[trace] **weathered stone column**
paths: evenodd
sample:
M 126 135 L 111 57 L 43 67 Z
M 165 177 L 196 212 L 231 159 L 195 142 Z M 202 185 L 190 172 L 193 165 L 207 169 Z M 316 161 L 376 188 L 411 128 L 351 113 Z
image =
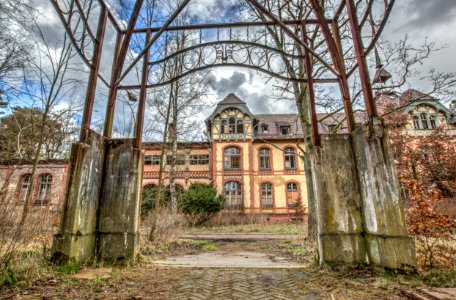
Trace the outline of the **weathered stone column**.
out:
M 372 126 L 366 124 L 357 128 L 352 134 L 353 146 L 361 193 L 366 245 L 370 263 L 388 268 L 399 269 L 408 266 L 415 267 L 415 251 L 413 241 L 407 234 L 404 214 L 399 192 L 399 188 L 389 136 L 380 119 L 374 119 Z
M 316 202 L 318 234 L 318 242 L 320 263 L 357 265 L 367 263 L 367 258 L 363 235 L 363 222 L 361 212 L 361 200 L 351 144 L 350 134 L 330 134 L 321 136 L 322 146 L 314 148 L 312 155 L 312 172 Z
M 93 258 L 96 240 L 96 235 L 97 213 L 103 173 L 104 151 L 104 138 L 95 132 L 89 131 L 89 144 L 79 143 L 72 144 L 70 159 L 70 164 L 68 170 L 68 179 L 65 193 L 64 202 L 59 233 L 54 236 L 52 254 L 53 252 L 53 260 L 60 261 L 75 261 L 79 263 L 83 263 Z
M 140 209 L 142 187 L 143 165 L 144 155 L 140 149 L 134 149 L 131 140 L 111 140 L 107 150 L 108 152 L 105 164 L 105 174 L 103 192 L 101 197 L 98 230 L 99 237 L 98 244 L 98 255 L 100 260 L 116 263 L 130 263 L 135 261 L 139 252 L 139 240 L 140 236 L 139 231 Z

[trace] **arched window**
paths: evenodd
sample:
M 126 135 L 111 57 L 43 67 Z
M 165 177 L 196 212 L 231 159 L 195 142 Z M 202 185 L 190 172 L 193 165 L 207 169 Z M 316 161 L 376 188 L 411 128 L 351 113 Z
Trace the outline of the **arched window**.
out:
M 25 202 L 27 194 L 28 189 L 29 190 L 31 182 L 31 174 L 24 174 L 23 176 L 22 174 L 20 186 L 19 199 L 20 201 Z
M 229 181 L 231 182 L 227 182 L 224 186 L 224 191 L 226 199 L 226 207 L 229 208 L 242 208 L 243 205 L 242 194 L 241 184 L 239 182 L 235 181 Z
M 228 122 L 229 129 L 229 133 L 236 133 L 236 119 L 233 117 L 229 117 Z
M 227 170 L 236 170 L 241 168 L 241 152 L 239 148 L 235 147 L 229 147 L 225 149 L 224 154 L 224 168 Z
M 262 148 L 261 150 L 260 148 L 260 170 L 269 170 L 271 169 L 270 150 L 266 148 Z
M 272 209 L 273 207 L 273 189 L 272 184 L 268 183 L 263 183 L 261 186 L 261 198 L 262 208 L 265 209 Z
M 422 129 L 429 129 L 427 114 L 425 113 L 421 113 L 420 116 L 422 125 Z
M 290 147 L 285 149 L 285 169 L 296 169 L 296 156 L 294 148 L 293 148 Z
M 52 175 L 47 173 L 44 174 L 41 174 L 39 178 L 39 187 L 38 196 L 36 200 L 35 199 L 35 204 L 40 205 L 48 204 L 50 195 L 52 180 Z
M 244 122 L 243 120 L 239 120 L 238 118 L 237 123 L 237 133 L 241 133 L 240 134 L 244 133 Z
M 298 197 L 298 187 L 296 183 L 288 183 L 286 186 L 286 194 L 287 204 L 288 208 L 294 208 L 296 204 Z

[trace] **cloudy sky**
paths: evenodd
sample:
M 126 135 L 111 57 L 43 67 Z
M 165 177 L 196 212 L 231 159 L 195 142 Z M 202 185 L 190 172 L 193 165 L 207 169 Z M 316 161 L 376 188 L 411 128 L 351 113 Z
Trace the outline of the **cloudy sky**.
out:
M 456 0 L 396 0 L 395 6 L 382 38 L 394 43 L 402 39 L 407 35 L 411 44 L 420 45 L 427 39 L 443 49 L 432 55 L 419 69 L 423 73 L 410 80 L 410 87 L 425 91 L 429 89 L 429 83 L 420 79 L 431 67 L 443 72 L 456 72 L 456 66 L 456 15 Z M 295 112 L 292 103 L 278 100 L 272 97 L 274 93 L 273 81 L 266 82 L 266 79 L 255 72 L 245 69 L 225 67 L 211 70 L 212 76 L 215 80 L 215 90 L 211 100 L 220 100 L 229 93 L 234 93 L 246 101 L 253 113 L 280 113 Z M 39 22 L 46 37 L 52 44 L 62 38 L 62 26 L 50 4 L 50 0 L 30 0 L 38 10 L 42 12 Z M 200 0 L 192 9 L 194 15 L 212 22 L 219 21 L 233 16 L 227 14 L 228 8 L 235 4 L 236 0 Z M 104 101 L 98 101 L 93 119 L 102 122 L 104 114 Z M 111 63 L 110 53 L 108 50 L 103 57 L 102 64 L 102 72 L 110 73 Z M 115 41 L 115 35 L 108 31 L 105 38 L 105 44 L 114 46 Z M 198 118 L 204 120 L 214 107 L 209 105 L 205 110 L 200 111 Z M 118 107 L 118 114 L 129 111 L 129 107 Z M 114 5 L 118 0 L 106 0 Z M 79 98 L 83 99 L 85 93 L 81 91 Z M 79 75 L 86 78 L 86 74 Z M 371 65 L 371 70 L 375 67 Z
M 432 67 L 443 72 L 456 72 L 456 0 L 397 0 L 390 17 L 390 21 L 385 28 L 382 38 L 394 43 L 402 39 L 407 35 L 411 44 L 420 45 L 427 39 L 435 43 L 441 50 L 435 53 L 419 68 L 423 76 L 417 76 L 406 86 L 424 91 L 429 91 L 430 87 L 426 80 L 420 80 Z M 257 75 L 253 80 L 249 80 L 249 72 L 244 70 L 232 70 L 224 69 L 215 71 L 216 75 L 223 78 L 222 86 L 226 87 L 226 93 L 235 92 L 246 101 L 254 113 L 264 113 L 293 112 L 293 107 L 287 103 L 271 99 L 270 96 L 272 92 L 269 85 L 265 85 Z

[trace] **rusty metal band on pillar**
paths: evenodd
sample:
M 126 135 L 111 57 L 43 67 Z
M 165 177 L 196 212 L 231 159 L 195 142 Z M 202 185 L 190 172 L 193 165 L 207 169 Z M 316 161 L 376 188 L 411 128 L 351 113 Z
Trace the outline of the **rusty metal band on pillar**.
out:
M 102 7 L 101 13 L 99 17 L 98 26 L 94 48 L 94 52 L 92 62 L 92 66 L 90 72 L 85 102 L 83 114 L 82 118 L 82 122 L 80 138 L 80 142 L 87 143 L 89 134 L 91 120 L 95 97 L 98 76 L 100 64 L 106 25 L 108 17 L 108 11 L 106 7 Z
M 328 49 L 330 55 L 338 73 L 339 81 L 339 86 L 341 91 L 347 123 L 349 133 L 355 129 L 355 122 L 352 107 L 350 93 L 346 74 L 343 59 L 343 55 L 340 51 L 339 53 L 336 43 L 326 22 L 324 22 L 324 13 L 323 9 L 317 0 L 310 0 L 311 5 L 314 13 L 316 17 L 319 22 L 319 26 L 325 39 Z
M 360 79 L 367 114 L 370 119 L 377 116 L 376 108 L 373 97 L 372 88 L 370 82 L 365 53 L 361 37 L 360 29 L 356 12 L 356 8 L 353 0 L 345 0 L 350 25 L 356 59 L 357 60 Z
M 145 106 L 147 94 L 148 69 L 149 68 L 150 50 L 144 54 L 141 81 L 141 86 L 137 113 L 135 133 L 134 147 L 140 150 L 142 143 L 142 136 L 144 120 Z M 147 29 L 146 34 L 145 46 L 147 45 L 151 38 L 151 31 Z
M 312 142 L 314 146 L 321 146 L 321 141 L 320 136 L 318 130 L 318 124 L 316 112 L 315 102 L 315 98 L 313 82 L 313 72 L 311 58 L 307 50 L 303 47 L 304 55 L 304 63 L 305 71 L 307 79 L 307 85 L 306 89 L 307 95 L 307 100 L 309 105 L 310 119 L 312 134 Z M 301 30 L 302 38 L 303 42 L 307 44 L 308 42 L 307 36 L 306 23 L 303 21 L 301 24 Z

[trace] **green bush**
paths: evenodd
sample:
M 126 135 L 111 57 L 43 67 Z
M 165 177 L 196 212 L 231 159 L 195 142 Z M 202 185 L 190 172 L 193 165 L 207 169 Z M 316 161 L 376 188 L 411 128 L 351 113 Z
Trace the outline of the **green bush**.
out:
M 149 212 L 153 210 L 155 206 L 155 202 L 157 187 L 155 186 L 145 186 L 143 189 L 142 194 L 142 198 L 141 213 L 142 217 L 143 217 L 149 214 Z
M 151 211 L 155 210 L 155 205 L 158 188 L 156 185 L 147 185 L 143 187 L 142 195 L 141 214 L 142 218 L 143 217 L 147 216 Z M 169 186 L 162 186 L 161 191 L 161 207 L 169 207 L 171 204 L 171 195 L 170 191 Z M 176 192 L 177 200 L 178 202 L 183 190 L 183 189 L 176 185 Z
M 194 184 L 180 196 L 179 207 L 181 211 L 186 217 L 187 221 L 192 225 L 200 225 L 207 221 L 224 208 L 225 198 L 221 195 L 217 195 L 217 189 L 211 184 Z

